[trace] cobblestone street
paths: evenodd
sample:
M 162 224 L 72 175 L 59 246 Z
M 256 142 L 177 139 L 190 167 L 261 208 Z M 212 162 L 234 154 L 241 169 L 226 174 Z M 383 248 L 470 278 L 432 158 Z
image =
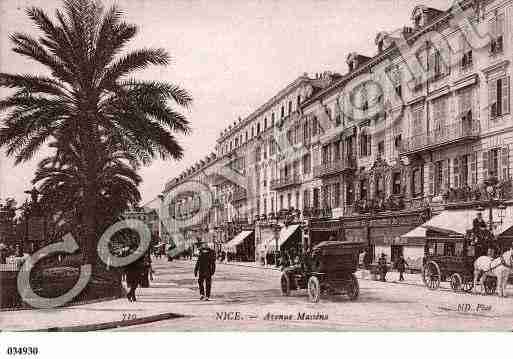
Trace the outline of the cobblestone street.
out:
M 324 297 L 318 304 L 308 303 L 306 291 L 293 292 L 291 297 L 282 297 L 279 288 L 280 272 L 275 270 L 218 264 L 213 286 L 213 301 L 205 302 L 199 300 L 195 280 L 192 274 L 193 262 L 186 261 L 160 262 L 155 263 L 156 277 L 151 288 L 140 290 L 139 301 L 166 307 L 168 311 L 183 314 L 188 317 L 156 322 L 145 325 L 127 327 L 117 330 L 172 330 L 335 330 L 347 331 L 370 330 L 511 330 L 513 326 L 513 290 L 508 290 L 509 298 L 459 293 L 453 293 L 446 285 L 437 291 L 429 291 L 424 287 L 411 281 L 405 284 L 391 282 L 385 283 L 360 279 L 360 296 L 357 301 L 351 302 L 344 296 Z M 326 320 L 298 320 L 298 313 L 327 316 Z M 275 315 L 290 315 L 293 320 L 267 320 L 268 313 Z M 232 320 L 223 320 L 217 317 L 226 312 L 239 312 L 240 318 L 232 313 Z M 390 273 L 389 278 L 394 281 L 398 273 Z

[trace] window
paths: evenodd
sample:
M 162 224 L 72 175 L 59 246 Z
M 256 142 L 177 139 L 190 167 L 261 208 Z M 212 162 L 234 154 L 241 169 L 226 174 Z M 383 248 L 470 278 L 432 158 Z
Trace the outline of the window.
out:
M 359 137 L 360 137 L 360 157 L 364 157 L 372 155 L 371 154 L 371 135 L 366 133 L 366 131 L 362 131 Z
M 253 139 L 254 135 L 254 128 L 252 125 L 251 132 L 251 136 Z
M 396 95 L 400 98 L 402 98 L 402 88 L 401 84 L 399 84 L 395 86 L 395 91 Z
M 246 130 L 245 135 L 245 142 L 249 141 L 248 140 L 248 133 Z
M 317 128 L 318 130 L 317 125 L 318 127 L 317 122 L 317 117 L 315 116 L 313 116 L 312 121 L 312 125 L 311 123 L 312 129 L 312 136 L 316 136 L 317 134 Z
M 378 153 L 380 156 L 384 156 L 385 152 L 385 144 L 384 140 L 383 140 L 378 143 Z
M 265 117 L 264 120 L 264 129 L 267 129 L 267 125 L 268 125 L 267 121 L 267 117 Z
M 313 191 L 313 205 L 315 208 L 319 208 L 320 207 L 319 198 L 319 188 L 315 188 Z
M 447 98 L 444 96 L 433 101 L 433 130 L 437 138 L 441 138 L 445 133 L 445 126 L 447 114 Z
M 280 210 L 282 210 L 284 205 L 284 196 L 282 195 L 280 195 Z
M 424 104 L 423 103 L 419 104 L 418 104 L 412 108 L 412 134 L 415 136 L 422 135 L 423 130 L 424 114 Z
M 303 140 L 304 144 L 309 144 L 310 142 L 310 130 L 309 132 L 310 127 L 308 121 L 305 121 L 303 124 Z
M 437 80 L 449 74 L 450 72 L 450 67 L 448 63 L 448 59 L 443 57 L 442 54 L 443 54 L 447 57 L 449 56 L 449 52 L 442 48 L 439 49 L 434 46 L 430 48 L 430 54 L 428 60 L 428 67 L 430 75 L 433 80 Z M 443 43 L 438 46 L 443 46 Z
M 289 101 L 288 104 L 288 114 L 291 114 L 292 112 L 292 101 Z
M 434 185 L 435 195 L 441 194 L 442 190 L 443 180 L 443 161 L 439 161 L 435 163 L 435 181 Z
M 412 174 L 412 193 L 414 197 L 418 197 L 423 195 L 423 180 L 422 169 L 421 167 L 417 167 L 413 169 Z
M 281 118 L 283 118 L 285 114 L 285 110 L 283 104 L 281 107 Z
M 261 128 L 260 123 L 258 123 L 257 126 L 257 135 L 260 134 Z
M 273 112 L 271 115 L 271 126 L 274 126 L 275 122 L 275 115 Z
M 297 108 L 299 111 L 299 109 L 301 102 L 301 95 L 298 95 L 297 98 Z
M 336 182 L 338 183 L 333 184 L 333 208 L 337 208 L 340 207 L 340 183 Z
M 307 189 L 305 189 L 303 193 L 303 208 L 309 208 L 310 206 L 310 191 Z
M 235 140 L 235 147 L 238 147 L 239 144 L 238 139 L 237 137 Z
M 400 150 L 402 142 L 402 136 L 403 135 L 399 134 L 394 137 L 394 145 L 396 150 Z
M 366 179 L 364 179 L 360 181 L 360 200 L 364 200 L 368 199 L 368 180 Z
M 504 39 L 504 14 L 497 14 L 489 23 L 490 30 L 490 34 L 492 38 L 490 44 L 490 54 L 495 55 L 503 52 L 504 44 L 503 37 Z
M 346 185 L 346 204 L 348 205 L 352 205 L 354 201 L 354 184 L 352 181 L 348 181 Z
M 305 174 L 309 174 L 311 171 L 311 155 L 309 154 L 307 154 L 303 156 L 303 173 Z
M 392 194 L 397 195 L 401 194 L 401 173 L 399 172 L 394 172 L 392 178 Z
M 499 157 L 500 149 L 496 148 L 488 151 L 483 151 L 483 178 L 485 179 L 488 177 L 499 177 Z
M 473 61 L 473 57 L 472 50 L 463 33 L 460 38 L 460 47 L 462 55 L 462 57 L 460 61 L 460 67 L 462 71 L 466 70 L 472 67 Z
M 292 197 L 291 193 L 288 193 L 287 196 L 287 203 L 288 207 L 286 208 L 290 209 L 292 206 Z
M 496 79 L 489 82 L 489 96 L 490 116 L 492 120 L 496 118 L 510 113 L 510 77 L 501 77 L 503 78 Z
M 298 209 L 300 206 L 300 195 L 299 191 L 297 191 L 295 196 L 296 198 L 295 204 L 295 208 Z
M 270 200 L 271 208 L 271 212 L 275 212 L 274 199 L 274 197 L 271 197 Z

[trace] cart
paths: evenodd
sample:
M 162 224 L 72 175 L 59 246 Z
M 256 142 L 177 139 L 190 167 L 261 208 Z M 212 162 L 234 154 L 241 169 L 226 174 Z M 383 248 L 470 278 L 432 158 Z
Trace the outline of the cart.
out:
M 448 281 L 453 291 L 458 292 L 471 292 L 473 288 L 473 268 L 474 262 L 477 257 L 476 248 L 468 235 L 441 236 L 427 237 L 424 252 L 424 256 L 422 272 L 422 278 L 427 288 L 431 290 L 435 290 L 439 288 L 441 282 Z M 497 283 L 495 277 L 487 276 L 484 289 L 486 294 L 492 294 L 496 292 Z M 496 241 L 495 248 L 502 248 L 500 241 Z
M 347 294 L 350 300 L 356 300 L 359 294 L 359 283 L 354 273 L 356 272 L 360 253 L 365 249 L 364 243 L 355 242 L 325 241 L 320 243 L 314 247 L 312 251 L 303 255 L 299 263 L 293 266 L 284 269 L 281 278 L 281 291 L 284 296 L 289 296 L 292 290 L 307 289 L 308 297 L 311 302 L 319 302 L 321 295 L 328 295 Z

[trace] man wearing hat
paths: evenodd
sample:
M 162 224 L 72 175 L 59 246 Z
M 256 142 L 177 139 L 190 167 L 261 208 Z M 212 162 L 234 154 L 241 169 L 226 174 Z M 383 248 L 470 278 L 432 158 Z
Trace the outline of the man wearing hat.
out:
M 200 294 L 200 300 L 204 300 L 208 301 L 210 299 L 211 289 L 211 278 L 215 272 L 215 255 L 214 251 L 209 248 L 206 242 L 201 242 L 201 246 L 199 251 L 199 255 L 195 266 L 194 273 L 195 277 L 198 277 L 198 282 Z
M 378 267 L 380 275 L 380 280 L 384 282 L 386 281 L 386 275 L 388 270 L 387 265 L 386 257 L 385 253 L 381 253 L 381 255 L 378 261 Z

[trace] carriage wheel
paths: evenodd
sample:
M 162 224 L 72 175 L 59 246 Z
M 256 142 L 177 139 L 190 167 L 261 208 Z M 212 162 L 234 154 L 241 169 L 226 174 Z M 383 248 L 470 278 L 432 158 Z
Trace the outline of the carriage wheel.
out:
M 456 292 L 461 290 L 462 284 L 462 279 L 459 273 L 455 273 L 451 276 L 450 280 L 451 288 Z
M 282 296 L 289 296 L 290 294 L 290 281 L 289 277 L 286 273 L 282 273 L 280 282 L 281 284 L 281 290 Z
M 497 286 L 497 281 L 495 277 L 487 276 L 487 277 L 484 282 L 484 286 L 485 292 L 487 295 L 491 295 L 495 293 Z
M 439 267 L 435 262 L 431 261 L 424 266 L 422 274 L 423 274 L 423 280 L 427 288 L 431 290 L 434 290 L 439 288 L 441 279 L 441 275 Z
M 320 297 L 321 288 L 320 287 L 320 283 L 318 278 L 314 276 L 309 277 L 308 285 L 308 289 L 309 299 L 310 301 L 315 303 L 319 301 Z
M 465 279 L 462 284 L 462 290 L 468 293 L 472 291 L 473 287 L 473 278 L 465 278 Z
M 354 274 L 352 274 L 349 282 L 346 288 L 347 294 L 350 300 L 356 300 L 359 295 L 359 285 L 358 280 Z

